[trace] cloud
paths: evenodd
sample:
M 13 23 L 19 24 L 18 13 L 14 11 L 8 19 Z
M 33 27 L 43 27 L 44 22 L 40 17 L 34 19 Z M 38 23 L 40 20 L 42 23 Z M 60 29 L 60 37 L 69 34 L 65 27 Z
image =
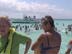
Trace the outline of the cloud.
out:
M 0 11 L 1 13 L 0 14 L 2 14 L 6 15 L 4 14 L 8 15 L 9 13 L 9 17 L 11 14 L 11 17 L 16 15 L 16 17 L 21 17 L 23 14 L 28 15 L 32 15 L 30 16 L 34 15 L 39 16 L 43 16 L 48 14 L 49 15 L 53 15 L 54 17 L 57 16 L 58 18 L 59 14 L 61 14 L 66 11 L 65 10 L 65 9 L 59 7 L 55 5 L 47 4 L 41 3 L 37 3 L 33 2 L 29 3 L 25 1 L 21 2 L 18 0 L 0 0 Z M 64 13 L 64 14 L 65 14 L 65 13 Z

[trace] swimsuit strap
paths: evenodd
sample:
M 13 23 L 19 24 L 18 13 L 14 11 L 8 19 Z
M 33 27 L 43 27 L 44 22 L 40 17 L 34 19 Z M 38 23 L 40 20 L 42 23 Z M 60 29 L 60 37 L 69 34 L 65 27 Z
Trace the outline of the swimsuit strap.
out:
M 60 47 L 60 46 L 51 47 L 50 45 L 48 35 L 46 39 L 47 41 L 48 47 L 44 47 L 43 42 L 41 45 L 41 50 L 48 50 Z

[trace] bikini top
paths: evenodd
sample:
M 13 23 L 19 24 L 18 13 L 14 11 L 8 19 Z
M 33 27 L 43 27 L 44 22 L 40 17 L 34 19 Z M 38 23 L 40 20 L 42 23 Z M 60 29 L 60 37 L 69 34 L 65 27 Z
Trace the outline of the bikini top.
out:
M 46 40 L 44 40 L 48 43 L 45 44 L 49 45 L 47 46 L 43 45 L 46 43 L 43 43 L 42 43 L 40 47 L 42 51 L 43 50 L 49 50 L 50 49 L 59 48 L 60 46 L 51 47 L 50 44 L 50 42 L 48 36 L 46 36 Z

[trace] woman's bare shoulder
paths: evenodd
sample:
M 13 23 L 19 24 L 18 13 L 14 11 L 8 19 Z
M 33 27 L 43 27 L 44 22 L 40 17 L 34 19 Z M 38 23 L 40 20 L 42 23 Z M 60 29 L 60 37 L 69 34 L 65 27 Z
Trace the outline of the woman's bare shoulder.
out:
M 49 32 L 44 32 L 46 33 L 43 33 L 39 36 L 42 38 L 43 38 L 50 37 L 48 38 L 52 37 L 53 34 Z
M 40 34 L 40 35 L 38 39 L 39 40 L 43 40 L 43 39 L 47 37 L 45 36 L 50 36 L 51 34 L 47 32 L 48 33 L 44 33 Z
M 46 35 L 42 33 L 39 37 L 39 39 L 43 39 L 45 36 Z
M 55 32 L 56 37 L 57 36 L 61 36 L 61 34 L 57 32 Z
M 61 34 L 57 32 L 56 31 L 54 37 L 61 41 Z

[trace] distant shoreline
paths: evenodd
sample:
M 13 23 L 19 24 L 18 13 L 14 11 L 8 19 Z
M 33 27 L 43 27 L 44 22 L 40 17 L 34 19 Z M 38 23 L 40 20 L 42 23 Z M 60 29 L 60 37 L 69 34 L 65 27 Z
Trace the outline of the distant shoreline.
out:
M 56 20 L 72 20 L 72 19 L 53 19 Z

